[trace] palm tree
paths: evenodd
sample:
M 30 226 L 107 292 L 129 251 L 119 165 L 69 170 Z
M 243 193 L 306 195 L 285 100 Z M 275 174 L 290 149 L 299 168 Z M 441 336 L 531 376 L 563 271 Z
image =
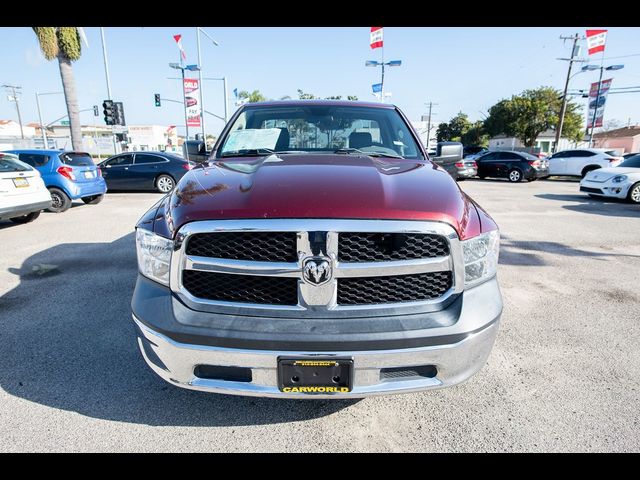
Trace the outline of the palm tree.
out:
M 245 101 L 245 103 L 252 103 L 266 101 L 266 97 L 258 90 L 254 90 L 253 92 L 244 91 L 238 92 L 238 98 Z
M 77 27 L 32 27 L 38 39 L 40 48 L 46 60 L 58 59 L 60 72 L 70 125 L 72 148 L 76 150 L 83 150 L 82 136 L 76 88 L 71 62 L 79 59 L 81 55 L 81 41 Z

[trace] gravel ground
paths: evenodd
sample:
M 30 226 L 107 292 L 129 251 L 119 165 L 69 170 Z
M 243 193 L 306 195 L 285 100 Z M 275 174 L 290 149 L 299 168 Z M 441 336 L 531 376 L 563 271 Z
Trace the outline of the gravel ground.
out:
M 132 228 L 140 215 L 160 197 L 154 194 L 128 193 L 109 194 L 99 206 L 76 205 L 63 215 L 46 213 L 28 225 L 0 224 L 0 451 L 329 451 L 640 451 L 640 321 L 640 293 L 637 280 L 640 269 L 640 206 L 594 200 L 578 192 L 577 182 L 553 180 L 519 184 L 474 180 L 461 182 L 460 186 L 489 211 L 501 228 L 502 242 L 499 276 L 505 303 L 499 335 L 487 365 L 465 384 L 445 390 L 352 401 L 295 401 L 233 397 L 182 390 L 164 383 L 145 366 L 136 346 L 129 304 L 137 272 Z

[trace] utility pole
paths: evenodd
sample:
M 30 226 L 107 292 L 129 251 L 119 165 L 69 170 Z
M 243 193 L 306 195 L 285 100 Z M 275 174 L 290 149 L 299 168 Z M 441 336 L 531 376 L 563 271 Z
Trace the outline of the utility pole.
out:
M 594 112 L 591 123 L 591 130 L 589 140 L 589 148 L 592 148 L 593 144 L 594 131 L 595 127 L 600 97 L 602 79 L 603 75 L 604 68 L 601 63 L 600 69 L 600 73 L 597 88 L 596 101 L 595 99 L 596 105 L 594 109 Z
M 553 149 L 553 153 L 555 153 L 558 147 L 562 132 L 567 103 L 567 93 L 569 82 L 571 76 L 572 66 L 574 62 L 583 62 L 584 60 L 575 59 L 579 51 L 578 42 L 581 38 L 577 32 L 574 36 L 560 36 L 560 40 L 573 40 L 572 52 L 570 59 L 561 59 L 569 62 L 568 70 L 564 88 L 562 104 L 559 116 L 559 123 L 556 129 L 555 141 Z
M 430 145 L 431 127 L 432 111 L 432 107 L 435 105 L 439 105 L 430 101 L 429 103 L 424 105 L 428 105 L 429 109 L 428 112 L 428 117 L 427 124 L 428 122 L 427 129 L 427 140 L 426 149 L 429 150 Z
M 8 85 L 4 84 L 3 87 L 12 92 L 10 96 L 9 100 L 15 102 L 18 118 L 21 134 L 21 138 L 24 139 L 24 135 L 23 128 L 19 106 L 19 100 L 18 95 L 22 92 L 18 92 L 15 90 L 21 90 L 22 86 Z

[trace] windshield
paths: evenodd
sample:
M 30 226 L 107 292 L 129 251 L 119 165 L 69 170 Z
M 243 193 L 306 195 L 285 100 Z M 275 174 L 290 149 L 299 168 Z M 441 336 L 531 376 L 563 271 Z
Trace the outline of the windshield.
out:
M 619 163 L 618 168 L 622 167 L 631 168 L 640 168 L 640 154 L 636 155 L 628 158 L 620 164 Z
M 85 153 L 64 153 L 60 154 L 60 158 L 64 164 L 74 166 L 93 166 L 94 163 L 90 155 Z
M 19 161 L 17 157 L 13 155 L 0 154 L 0 173 L 30 171 L 31 167 L 20 161 Z
M 275 152 L 280 153 L 351 153 L 414 159 L 424 159 L 408 127 L 398 112 L 394 109 L 351 106 L 326 106 L 322 105 L 296 106 L 284 105 L 264 107 L 247 107 L 236 119 L 217 153 L 217 157 L 244 155 L 264 155 Z

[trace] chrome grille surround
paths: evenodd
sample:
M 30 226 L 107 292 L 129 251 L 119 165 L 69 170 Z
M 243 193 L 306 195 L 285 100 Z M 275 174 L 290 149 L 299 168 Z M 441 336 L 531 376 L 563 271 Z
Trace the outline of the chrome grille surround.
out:
M 310 318 L 369 317 L 421 313 L 440 310 L 450 303 L 453 297 L 464 290 L 464 268 L 461 244 L 456 231 L 446 223 L 430 221 L 323 219 L 244 219 L 240 220 L 217 220 L 197 221 L 185 224 L 177 233 L 171 263 L 170 287 L 179 299 L 192 309 L 223 314 L 275 317 Z M 281 277 L 293 277 L 298 279 L 298 305 L 276 305 L 208 300 L 192 296 L 182 285 L 182 273 L 184 269 L 233 274 Z M 338 305 L 337 300 L 337 280 L 341 278 L 395 276 L 440 271 L 453 271 L 452 287 L 437 299 L 396 303 L 353 305 Z M 266 262 L 212 258 L 187 255 L 185 251 L 189 236 L 199 233 L 232 232 L 283 232 L 296 231 L 298 262 Z M 423 233 L 441 235 L 449 241 L 449 255 L 422 259 L 348 263 L 338 261 L 338 236 L 339 232 L 404 233 Z M 330 258 L 333 264 L 333 279 L 324 285 L 312 285 L 302 280 L 303 260 L 318 255 Z M 326 232 L 325 248 L 318 252 L 318 245 L 310 239 L 309 232 Z

